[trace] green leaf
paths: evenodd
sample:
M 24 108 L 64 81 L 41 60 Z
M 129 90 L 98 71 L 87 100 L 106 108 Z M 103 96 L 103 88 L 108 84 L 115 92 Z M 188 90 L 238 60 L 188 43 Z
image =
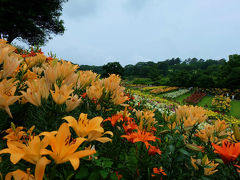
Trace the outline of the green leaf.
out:
M 109 173 L 107 171 L 101 170 L 100 169 L 100 174 L 103 179 L 106 179 Z
M 118 178 L 115 173 L 114 173 L 110 175 L 111 180 L 118 180 Z
M 88 179 L 89 180 L 96 180 L 100 179 L 99 171 L 97 170 L 98 171 L 93 171 L 90 175 Z
M 108 168 L 112 167 L 113 162 L 108 160 L 109 161 L 104 161 L 103 163 L 103 167 Z
M 169 144 L 169 149 L 172 154 L 175 150 L 175 147 L 171 144 L 170 146 Z
M 183 154 L 187 156 L 191 156 L 190 155 L 187 151 L 183 149 L 179 149 L 179 151 Z
M 80 167 L 80 169 L 79 169 L 77 174 L 75 175 L 75 179 L 82 179 L 88 177 L 89 173 L 87 167 Z

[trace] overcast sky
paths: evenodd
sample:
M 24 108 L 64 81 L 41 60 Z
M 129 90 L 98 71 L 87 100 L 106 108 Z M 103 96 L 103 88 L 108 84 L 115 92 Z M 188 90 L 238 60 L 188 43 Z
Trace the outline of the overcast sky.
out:
M 193 57 L 207 59 L 215 59 L 228 58 L 229 54 L 240 53 L 240 0 L 69 0 L 63 7 L 63 14 L 61 18 L 65 23 L 66 30 L 63 36 L 58 35 L 48 42 L 43 49 L 45 53 L 51 51 L 57 54 L 57 57 L 72 61 L 74 63 L 90 65 L 102 65 L 108 62 L 119 61 L 122 65 L 131 64 L 135 64 L 140 61 L 161 61 L 175 57 L 179 57 L 184 59 Z

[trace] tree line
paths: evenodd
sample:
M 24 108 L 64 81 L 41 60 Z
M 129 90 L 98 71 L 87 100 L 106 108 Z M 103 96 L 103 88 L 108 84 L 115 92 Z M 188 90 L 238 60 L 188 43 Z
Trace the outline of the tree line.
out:
M 136 84 L 142 84 L 163 85 L 185 87 L 196 87 L 209 88 L 214 87 L 236 89 L 240 89 L 240 55 L 236 54 L 230 55 L 228 61 L 224 59 L 216 60 L 210 59 L 206 60 L 194 58 L 190 58 L 183 61 L 179 58 L 168 59 L 164 61 L 154 62 L 139 62 L 134 65 L 130 64 L 123 67 L 121 65 L 119 62 L 110 62 L 102 66 L 97 66 L 81 65 L 79 69 L 82 70 L 91 70 L 102 75 L 103 77 L 107 77 L 111 73 L 119 74 L 124 79 L 131 81 Z

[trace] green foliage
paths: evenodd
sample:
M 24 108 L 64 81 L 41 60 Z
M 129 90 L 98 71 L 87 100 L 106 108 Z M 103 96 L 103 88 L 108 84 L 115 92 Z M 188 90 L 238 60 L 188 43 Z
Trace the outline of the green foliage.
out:
M 62 4 L 68 0 L 44 0 L 40 1 L 34 0 L 20 0 L 16 1 L 8 0 L 0 0 L 0 34 L 3 38 L 7 38 L 8 42 L 11 43 L 15 38 L 19 38 L 32 45 L 43 44 L 50 38 L 52 34 L 63 34 L 65 29 L 63 25 L 63 20 L 58 19 L 61 15 L 62 8 Z
M 123 74 L 124 69 L 123 68 L 119 62 L 111 62 L 107 63 L 108 64 L 102 66 L 103 72 L 102 76 L 105 77 L 107 77 L 111 74 L 116 74 L 122 76 Z

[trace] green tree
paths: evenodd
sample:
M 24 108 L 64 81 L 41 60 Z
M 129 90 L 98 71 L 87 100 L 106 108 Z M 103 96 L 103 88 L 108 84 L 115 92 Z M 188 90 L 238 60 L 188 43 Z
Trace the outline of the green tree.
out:
M 104 65 L 103 66 L 102 68 L 103 72 L 102 76 L 104 77 L 108 77 L 110 73 L 111 74 L 116 74 L 122 76 L 124 71 L 124 69 L 119 62 L 110 62 Z
M 62 4 L 68 0 L 40 0 L 42 1 L 36 0 L 0 0 L 0 38 L 6 38 L 10 44 L 14 39 L 18 38 L 22 40 L 31 45 L 43 44 L 49 39 L 51 39 L 51 34 L 63 34 L 65 29 L 63 25 L 63 20 L 59 19 L 62 9 Z

